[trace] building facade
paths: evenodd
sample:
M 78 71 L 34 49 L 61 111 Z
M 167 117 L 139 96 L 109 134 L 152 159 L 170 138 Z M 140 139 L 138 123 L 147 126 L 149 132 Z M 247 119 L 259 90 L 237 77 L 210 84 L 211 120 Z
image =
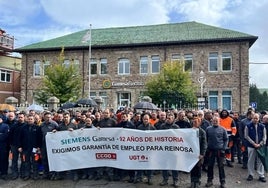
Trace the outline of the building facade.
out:
M 190 71 L 193 82 L 200 86 L 197 96 L 200 100 L 206 99 L 208 108 L 213 109 L 225 109 L 245 112 L 249 105 L 249 48 L 257 39 L 258 37 L 234 31 L 228 30 L 207 25 L 195 22 L 185 22 L 187 23 L 170 24 L 130 27 L 116 28 L 96 29 L 90 30 L 91 34 L 91 39 L 90 43 L 83 43 L 82 39 L 88 31 L 87 30 L 75 33 L 54 39 L 34 44 L 14 50 L 22 54 L 21 101 L 33 102 L 35 91 L 40 84 L 46 66 L 56 61 L 63 46 L 65 58 L 64 64 L 74 63 L 77 65 L 82 76 L 84 85 L 82 93 L 85 97 L 90 93 L 91 98 L 101 97 L 103 100 L 102 108 L 110 107 L 115 108 L 122 106 L 127 106 L 131 107 L 141 99 L 145 90 L 145 83 L 150 75 L 156 75 L 160 73 L 162 64 L 167 61 L 174 61 L 181 60 L 185 62 L 185 70 Z M 185 107 L 177 105 L 176 107 L 180 108 Z
M 5 99 L 11 96 L 16 97 L 14 98 L 20 99 L 20 78 L 21 62 L 21 58 L 16 57 L 12 57 L 9 53 L 13 50 L 14 42 L 14 37 L 7 35 L 5 31 L 1 29 L 0 30 L 0 103 L 5 103 Z

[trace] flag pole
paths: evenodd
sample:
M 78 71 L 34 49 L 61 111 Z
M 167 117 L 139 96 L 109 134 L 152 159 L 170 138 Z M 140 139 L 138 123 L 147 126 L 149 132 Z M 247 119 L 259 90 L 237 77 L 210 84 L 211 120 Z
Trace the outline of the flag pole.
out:
M 90 100 L 90 94 L 91 80 L 91 63 L 90 65 L 91 61 L 91 37 L 92 39 L 91 34 L 91 29 L 92 25 L 90 23 L 89 32 L 89 37 L 90 35 L 89 42 L 89 54 L 88 69 L 88 73 L 89 71 L 88 78 L 88 97 Z

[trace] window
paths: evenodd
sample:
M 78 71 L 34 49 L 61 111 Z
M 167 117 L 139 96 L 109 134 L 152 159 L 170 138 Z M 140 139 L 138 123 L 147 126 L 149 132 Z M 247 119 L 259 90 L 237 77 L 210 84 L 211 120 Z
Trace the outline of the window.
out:
M 208 100 L 209 104 L 209 109 L 214 110 L 218 109 L 218 91 L 209 91 L 209 102 Z
M 160 60 L 159 56 L 152 56 L 152 70 L 151 68 L 152 73 L 159 73 L 160 71 Z
M 232 92 L 230 91 L 223 91 L 222 94 L 222 103 L 223 109 L 230 110 L 232 110 L 231 101 L 232 103 Z
M 107 92 L 99 92 L 99 96 L 103 99 L 102 107 L 103 109 L 107 108 L 108 104 L 108 99 Z
M 140 57 L 140 74 L 148 74 L 148 57 L 147 56 L 144 56 Z
M 34 76 L 41 76 L 41 61 L 34 61 Z
M 43 75 L 45 75 L 47 69 L 50 65 L 50 62 L 49 61 L 45 61 L 43 64 Z
M 74 59 L 73 61 L 73 65 L 76 71 L 79 72 L 79 60 L 78 59 Z
M 228 53 L 226 52 L 224 53 L 222 53 L 222 71 L 231 71 L 232 69 L 232 55 L 229 51 Z
M 70 60 L 66 59 L 65 61 L 64 59 L 63 66 L 65 66 L 67 69 L 70 65 Z
M 130 74 L 130 63 L 128 59 L 119 59 L 118 66 L 118 74 L 124 75 L 125 74 Z
M 108 73 L 107 70 L 107 59 L 106 58 L 102 58 L 100 61 L 101 68 L 100 72 L 101 70 L 100 74 L 107 74 Z
M 92 75 L 96 75 L 97 73 L 97 64 L 96 59 L 91 59 L 90 62 L 90 71 L 91 69 L 90 74 Z
M 0 81 L 3 82 L 11 82 L 11 71 L 4 70 L 0 70 L 1 79 L 0 77 L 1 80 Z
M 181 59 L 180 54 L 172 54 L 171 61 L 172 62 L 179 62 Z
M 218 71 L 218 53 L 210 53 L 209 56 L 209 70 L 210 72 L 214 72 Z
M 118 106 L 122 106 L 129 107 L 130 105 L 131 98 L 131 94 L 129 93 L 118 93 Z
M 186 54 L 184 57 L 184 63 L 185 63 L 184 67 L 184 71 L 187 71 L 192 72 L 193 60 L 192 54 Z
M 97 95 L 96 92 L 90 92 L 90 98 L 95 99 Z

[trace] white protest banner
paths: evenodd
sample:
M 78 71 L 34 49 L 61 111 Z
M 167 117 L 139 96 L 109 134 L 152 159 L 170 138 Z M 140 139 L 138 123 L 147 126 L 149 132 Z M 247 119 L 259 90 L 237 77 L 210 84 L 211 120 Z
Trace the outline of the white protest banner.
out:
M 135 169 L 137 170 L 148 169 L 177 170 L 189 172 L 198 161 L 199 151 L 199 144 L 198 129 L 174 129 L 162 130 L 146 131 L 118 128 L 104 128 L 102 129 L 87 129 L 71 131 L 64 131 L 46 134 L 47 149 L 50 171 L 61 171 L 84 168 L 95 167 L 100 167 L 104 166 L 125 169 Z

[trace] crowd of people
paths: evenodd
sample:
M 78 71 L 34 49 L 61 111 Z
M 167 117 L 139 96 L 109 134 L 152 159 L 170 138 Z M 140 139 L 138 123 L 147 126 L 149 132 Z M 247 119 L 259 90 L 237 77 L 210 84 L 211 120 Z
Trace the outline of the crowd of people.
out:
M 202 171 L 207 171 L 207 177 L 206 187 L 213 186 L 215 160 L 218 167 L 220 184 L 221 188 L 226 187 L 224 166 L 232 168 L 235 160 L 241 165 L 241 167 L 248 170 L 248 175 L 247 180 L 252 182 L 256 169 L 258 176 L 258 180 L 262 182 L 266 182 L 264 167 L 257 154 L 257 149 L 263 147 L 268 147 L 266 140 L 268 132 L 268 116 L 266 112 L 256 113 L 251 107 L 244 116 L 236 112 L 230 112 L 226 110 L 216 111 L 206 110 L 171 110 L 161 111 L 160 109 L 156 111 L 134 111 L 129 108 L 120 109 L 115 112 L 113 109 L 98 110 L 89 108 L 88 110 L 60 110 L 56 112 L 45 111 L 40 114 L 32 110 L 28 112 L 16 112 L 5 110 L 1 111 L 0 116 L 0 177 L 5 180 L 9 179 L 14 180 L 21 178 L 26 181 L 31 178 L 35 180 L 41 179 L 59 180 L 64 179 L 67 174 L 71 175 L 74 181 L 81 179 L 96 180 L 106 178 L 110 181 L 119 181 L 128 176 L 128 182 L 137 184 L 143 181 L 143 176 L 147 176 L 147 183 L 152 186 L 153 182 L 152 179 L 155 173 L 162 173 L 162 180 L 159 186 L 167 186 L 169 178 L 171 175 L 174 187 L 179 187 L 179 171 L 173 170 L 172 171 L 164 170 L 153 171 L 148 169 L 142 170 L 126 170 L 107 167 L 100 167 L 84 169 L 78 169 L 65 172 L 50 172 L 48 162 L 46 147 L 45 137 L 48 132 L 67 131 L 72 131 L 78 129 L 97 128 L 101 129 L 106 128 L 118 127 L 130 129 L 137 129 L 143 131 L 149 131 L 169 129 L 198 129 L 200 150 L 199 161 L 192 169 L 189 177 L 191 184 L 191 188 L 200 188 Z M 8 174 L 8 167 L 11 167 L 11 174 Z

